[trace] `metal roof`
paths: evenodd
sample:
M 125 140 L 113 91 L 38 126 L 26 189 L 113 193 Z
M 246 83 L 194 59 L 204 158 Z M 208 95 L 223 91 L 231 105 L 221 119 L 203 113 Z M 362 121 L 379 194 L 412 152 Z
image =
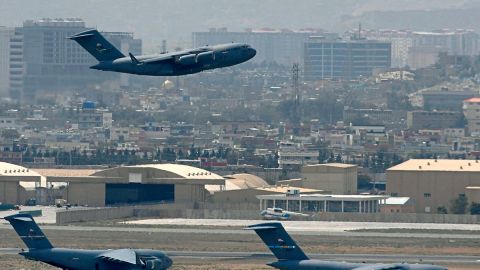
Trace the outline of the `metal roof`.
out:
M 0 162 L 0 176 L 42 176 L 36 172 L 25 167 L 9 163 L 4 162 Z
M 314 201 L 357 201 L 378 200 L 383 200 L 389 198 L 389 196 L 379 195 L 337 195 L 315 194 L 301 194 L 297 195 L 277 194 L 272 195 L 257 195 L 256 197 L 259 199 L 282 200 L 291 200 Z
M 410 197 L 389 197 L 391 198 L 387 198 L 385 202 L 385 205 L 403 205 L 407 204 L 407 203 L 410 199 Z
M 178 164 L 145 164 L 143 165 L 127 166 L 125 167 L 140 168 L 149 168 L 161 170 L 169 172 L 175 174 L 179 175 L 181 177 L 188 179 L 194 179 L 223 180 L 225 179 L 221 176 L 206 170 L 191 166 L 184 165 Z
M 476 160 L 463 160 L 441 159 L 411 159 L 402 163 L 387 169 L 388 172 L 395 171 L 434 171 L 457 172 L 480 172 L 480 161 Z

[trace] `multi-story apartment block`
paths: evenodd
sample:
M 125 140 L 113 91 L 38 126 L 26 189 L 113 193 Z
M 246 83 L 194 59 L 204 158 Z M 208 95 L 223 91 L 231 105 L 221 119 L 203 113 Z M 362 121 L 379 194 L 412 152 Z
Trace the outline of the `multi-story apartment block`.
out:
M 362 76 L 371 76 L 376 71 L 385 70 L 391 68 L 391 43 L 369 40 L 360 39 L 356 40 L 335 40 L 311 38 L 305 43 L 304 54 L 304 72 L 306 80 L 343 79 L 357 79 Z
M 289 142 L 281 142 L 278 149 L 278 163 L 280 168 L 299 168 L 305 165 L 318 164 L 319 152 L 314 150 L 310 150 L 303 145 L 297 143 Z
M 62 91 L 81 88 L 93 83 L 100 82 L 120 76 L 119 74 L 109 73 L 100 73 L 88 68 L 97 61 L 77 44 L 66 37 L 88 29 L 82 19 L 43 19 L 25 21 L 21 27 L 16 27 L 14 36 L 10 39 L 10 69 L 10 91 L 16 93 L 21 93 L 24 103 L 34 102 L 37 91 Z M 105 37 L 126 54 L 130 52 L 137 54 L 141 54 L 141 40 L 134 39 L 132 33 L 112 32 L 106 32 Z
M 463 113 L 467 122 L 468 131 L 470 135 L 475 136 L 480 136 L 480 98 L 472 98 L 464 100 L 463 105 Z

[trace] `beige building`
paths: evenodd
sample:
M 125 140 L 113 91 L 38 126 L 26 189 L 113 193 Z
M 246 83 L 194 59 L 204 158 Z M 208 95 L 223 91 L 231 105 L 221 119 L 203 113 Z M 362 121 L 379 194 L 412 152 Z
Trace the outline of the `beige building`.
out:
M 4 162 L 0 162 L 0 203 L 11 204 L 25 204 L 28 199 L 32 196 L 35 196 L 35 187 L 40 186 L 41 182 L 41 175 L 27 168 L 20 166 Z
M 420 213 L 436 213 L 439 206 L 450 209 L 452 200 L 456 199 L 459 195 L 466 194 L 466 188 L 470 186 L 480 186 L 480 162 L 472 160 L 411 159 L 387 170 L 387 193 L 393 197 L 411 197 L 415 206 L 415 212 Z
M 236 174 L 225 176 L 225 185 L 221 186 L 208 185 L 206 188 L 211 194 L 209 201 L 217 207 L 232 209 L 258 209 L 258 202 L 257 195 L 281 194 L 285 194 L 290 191 L 295 190 L 303 194 L 320 193 L 324 193 L 322 190 L 294 187 L 286 185 L 274 186 L 269 185 L 266 181 L 259 177 L 251 174 Z
M 301 171 L 302 181 L 302 187 L 306 188 L 322 190 L 328 191 L 334 194 L 346 195 L 347 194 L 357 194 L 357 165 L 337 163 L 329 163 L 327 164 L 320 164 L 304 166 Z
M 200 207 L 206 202 L 208 192 L 204 185 L 224 185 L 224 178 L 216 174 L 194 167 L 176 164 L 147 164 L 134 166 L 125 166 L 101 170 L 47 169 L 37 169 L 32 176 L 28 175 L 24 176 L 20 175 L 14 177 L 0 175 L 0 202 L 5 197 L 4 201 L 9 203 L 24 204 L 24 199 L 21 195 L 21 181 L 37 181 L 38 185 L 46 188 L 43 201 L 47 204 L 53 204 L 55 199 L 64 199 L 69 203 L 73 205 L 103 206 L 110 205 L 138 204 L 147 203 L 166 203 L 188 205 L 195 208 Z M 10 163 L 9 167 L 17 166 Z M 5 169 L 9 175 L 10 169 Z M 15 171 L 24 170 L 20 168 Z

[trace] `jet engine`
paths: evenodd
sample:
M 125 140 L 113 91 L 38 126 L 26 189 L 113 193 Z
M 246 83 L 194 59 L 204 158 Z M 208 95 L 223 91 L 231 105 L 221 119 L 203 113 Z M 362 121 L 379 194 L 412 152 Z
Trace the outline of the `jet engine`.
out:
M 197 58 L 195 54 L 189 54 L 187 55 L 186 55 L 179 57 L 178 62 L 182 65 L 192 65 L 197 63 Z
M 151 270 L 163 270 L 169 267 L 165 264 L 164 263 L 161 259 L 151 259 L 145 261 L 145 265 L 144 269 Z
M 210 63 L 214 61 L 215 59 L 215 55 L 213 51 L 211 51 L 207 52 L 199 53 L 196 58 L 197 62 L 202 63 Z

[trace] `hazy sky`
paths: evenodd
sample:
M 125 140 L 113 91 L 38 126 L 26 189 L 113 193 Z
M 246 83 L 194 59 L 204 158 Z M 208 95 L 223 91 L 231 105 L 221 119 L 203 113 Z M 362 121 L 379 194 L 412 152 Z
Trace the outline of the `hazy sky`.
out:
M 331 31 L 343 31 L 356 25 L 361 21 L 367 26 L 380 27 L 386 24 L 390 27 L 409 27 L 409 19 L 397 14 L 400 21 L 384 23 L 376 11 L 393 11 L 420 10 L 427 13 L 435 10 L 479 8 L 479 0 L 465 0 L 461 1 L 443 0 L 283 0 L 244 0 L 240 1 L 224 0 L 69 0 L 0 0 L 0 25 L 9 26 L 18 26 L 28 19 L 77 17 L 84 19 L 87 25 L 105 31 L 128 31 L 143 39 L 147 51 L 156 49 L 163 39 L 167 39 L 170 47 L 178 45 L 188 47 L 191 43 L 191 33 L 195 31 L 205 31 L 212 27 L 226 27 L 230 30 L 240 30 L 264 27 L 297 29 L 306 27 L 321 28 Z M 472 25 L 480 25 L 480 21 L 471 19 L 459 24 L 456 17 L 452 22 L 452 28 Z M 444 26 L 443 21 L 449 21 L 442 17 L 440 22 L 431 26 Z M 419 27 L 425 23 L 418 21 Z

